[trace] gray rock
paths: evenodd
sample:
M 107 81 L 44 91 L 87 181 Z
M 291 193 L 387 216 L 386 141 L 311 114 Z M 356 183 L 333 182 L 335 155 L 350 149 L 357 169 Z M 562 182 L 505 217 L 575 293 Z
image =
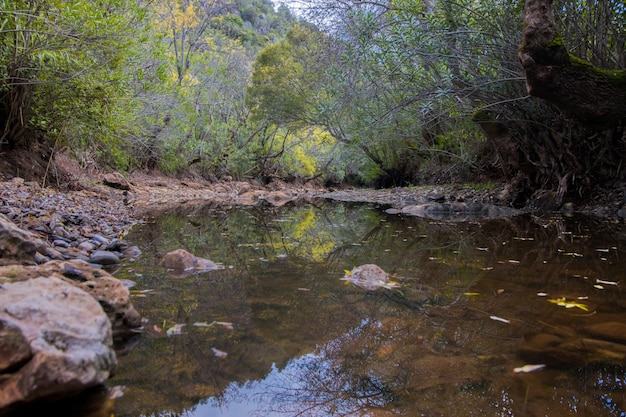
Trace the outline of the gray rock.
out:
M 0 283 L 22 281 L 39 277 L 55 277 L 81 289 L 91 295 L 102 307 L 108 316 L 114 333 L 124 333 L 131 329 L 141 326 L 141 318 L 139 314 L 131 303 L 129 290 L 121 282 L 105 271 L 91 266 L 86 262 L 79 260 L 71 260 L 69 261 L 53 261 L 37 266 L 22 266 L 16 265 L 0 267 Z
M 32 233 L 21 229 L 3 215 L 0 215 L 0 265 L 5 265 L 14 263 L 35 264 L 35 260 L 37 251 L 45 247 L 45 243 Z
M 88 241 L 83 241 L 77 245 L 77 248 L 85 252 L 89 252 L 93 251 L 96 247 L 96 245 Z
M 120 258 L 115 254 L 111 252 L 107 251 L 97 250 L 92 253 L 90 257 L 90 263 L 102 265 L 113 265 L 120 264 L 121 262 Z
M 0 350 L 4 359 L 0 368 L 0 409 L 16 403 L 27 402 L 42 398 L 72 395 L 104 382 L 113 374 L 117 363 L 112 344 L 111 324 L 100 305 L 86 292 L 60 279 L 40 277 L 24 281 L 2 284 L 0 291 L 0 305 L 4 306 L 0 313 L 0 333 L 3 337 Z

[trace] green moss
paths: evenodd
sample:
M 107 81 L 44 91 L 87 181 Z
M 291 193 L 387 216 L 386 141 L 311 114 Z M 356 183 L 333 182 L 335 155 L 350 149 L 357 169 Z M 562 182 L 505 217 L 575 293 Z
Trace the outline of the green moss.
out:
M 606 79 L 610 83 L 616 85 L 626 85 L 626 70 L 607 70 L 599 68 L 593 65 L 587 61 L 580 58 L 575 55 L 569 54 L 569 62 L 571 66 L 575 69 L 583 71 L 590 71 L 595 74 L 599 78 Z

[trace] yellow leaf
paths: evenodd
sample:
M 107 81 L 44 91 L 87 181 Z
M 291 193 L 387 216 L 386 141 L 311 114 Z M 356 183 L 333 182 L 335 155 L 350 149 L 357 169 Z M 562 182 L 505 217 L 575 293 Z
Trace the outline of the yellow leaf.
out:
M 549 301 L 549 302 L 569 309 L 570 308 L 578 308 L 584 311 L 588 311 L 588 309 L 587 305 L 580 303 L 571 301 L 567 301 L 565 297 L 562 298 L 552 299 L 547 300 Z

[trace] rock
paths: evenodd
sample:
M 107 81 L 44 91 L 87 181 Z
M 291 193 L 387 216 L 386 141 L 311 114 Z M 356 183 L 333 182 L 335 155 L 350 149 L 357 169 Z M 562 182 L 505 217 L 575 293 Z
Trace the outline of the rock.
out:
M 389 280 L 388 274 L 378 266 L 374 264 L 365 264 L 354 268 L 350 272 L 346 271 L 345 276 L 341 279 L 363 288 L 373 291 L 382 287 L 390 289 L 400 287 L 397 283 Z
M 37 251 L 46 247 L 45 243 L 32 233 L 21 229 L 3 215 L 0 215 L 0 265 L 4 265 L 16 263 L 31 264 L 35 264 L 36 255 Z
M 94 250 L 96 247 L 97 246 L 88 241 L 84 241 L 80 243 L 77 246 L 78 249 L 86 252 L 90 252 Z
M 525 360 L 531 363 L 540 363 L 555 367 L 566 366 L 583 366 L 590 363 L 597 363 L 621 365 L 626 362 L 626 337 L 623 333 L 626 329 L 626 324 L 615 322 L 599 323 L 586 326 L 578 331 L 572 329 L 548 328 L 541 332 L 525 337 L 520 349 L 520 356 Z
M 130 261 L 133 261 L 139 257 L 142 253 L 140 249 L 136 246 L 130 246 L 123 251 L 122 255 L 123 259 L 126 259 Z
M 586 326 L 582 329 L 585 333 L 595 338 L 612 341 L 626 345 L 626 324 L 618 322 L 607 322 L 603 323 L 598 323 Z
M 108 173 L 103 176 L 103 183 L 108 186 L 114 188 L 124 190 L 130 190 L 130 183 L 118 172 L 114 172 L 112 173 Z
M 129 329 L 141 327 L 141 318 L 139 314 L 131 303 L 129 290 L 121 282 L 105 271 L 94 267 L 81 260 L 71 260 L 69 261 L 51 261 L 38 266 L 10 266 L 0 267 L 0 283 L 22 281 L 38 277 L 53 277 L 64 281 L 88 293 L 97 301 L 108 316 L 115 334 L 127 332 Z
M 0 409 L 18 403 L 29 402 L 37 399 L 73 395 L 104 382 L 111 376 L 117 365 L 112 339 L 110 322 L 99 304 L 86 292 L 60 279 L 40 277 L 24 281 L 2 284 L 0 291 L 0 330 L 2 336 L 3 366 L 0 375 Z M 10 351 L 19 348 L 18 352 Z
M 271 191 L 266 195 L 264 199 L 273 205 L 277 207 L 282 206 L 288 202 L 293 200 L 292 196 L 282 191 Z
M 403 214 L 421 217 L 437 220 L 460 221 L 466 221 L 475 220 L 478 218 L 496 218 L 514 216 L 521 213 L 517 210 L 506 207 L 497 206 L 489 204 L 459 202 L 443 203 L 429 203 L 406 206 L 401 209 L 399 213 Z
M 108 251 L 96 250 L 91 254 L 90 259 L 90 263 L 102 265 L 116 265 L 121 263 L 120 259 L 117 255 L 113 253 Z
M 176 274 L 186 275 L 196 273 L 206 272 L 217 269 L 221 269 L 224 267 L 209 260 L 197 257 L 182 249 L 178 249 L 168 253 L 162 258 L 161 265 L 164 267 L 171 270 Z
M 0 321 L 0 374 L 12 372 L 22 366 L 24 362 L 28 361 L 32 356 L 32 354 L 29 343 L 18 327 L 10 323 Z

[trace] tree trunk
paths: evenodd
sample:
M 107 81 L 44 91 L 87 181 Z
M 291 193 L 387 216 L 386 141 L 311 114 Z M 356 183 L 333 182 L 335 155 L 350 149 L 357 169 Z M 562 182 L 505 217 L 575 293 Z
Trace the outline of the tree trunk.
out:
M 552 0 L 526 0 L 524 14 L 525 27 L 521 46 L 518 55 L 526 75 L 527 90 L 531 95 L 542 98 L 556 105 L 565 112 L 589 127 L 602 130 L 619 126 L 626 121 L 626 70 L 617 71 L 605 70 L 595 67 L 589 63 L 568 53 L 563 41 L 556 31 Z

